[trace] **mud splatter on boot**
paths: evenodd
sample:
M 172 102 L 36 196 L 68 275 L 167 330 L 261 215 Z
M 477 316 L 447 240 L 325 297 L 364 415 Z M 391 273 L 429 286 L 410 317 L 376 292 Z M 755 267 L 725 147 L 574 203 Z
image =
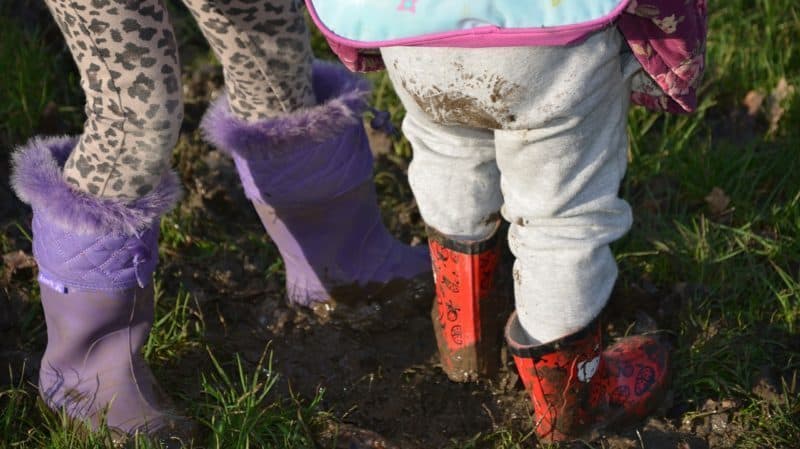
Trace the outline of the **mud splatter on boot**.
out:
M 530 396 L 534 411 L 532 418 L 535 432 L 540 440 L 548 442 L 568 441 L 588 436 L 592 431 L 605 427 L 627 424 L 645 417 L 653 410 L 663 396 L 668 378 L 669 357 L 668 348 L 653 336 L 634 336 L 624 338 L 603 351 L 601 328 L 597 319 L 576 333 L 544 345 L 527 344 L 525 334 L 514 312 L 506 323 L 505 336 L 521 379 Z
M 577 333 L 545 345 L 526 345 L 524 333 L 519 323 L 516 313 L 513 313 L 506 326 L 506 339 L 521 379 L 530 396 L 534 410 L 533 422 L 536 433 L 541 441 L 564 441 L 584 435 L 590 431 L 594 422 L 592 415 L 593 405 L 602 401 L 599 397 L 593 398 L 591 393 L 600 391 L 592 388 L 591 381 L 603 367 L 603 362 L 600 329 L 597 323 L 593 323 Z
M 450 239 L 432 228 L 428 227 L 429 245 L 433 262 L 436 296 L 431 312 L 432 320 L 443 369 L 451 380 L 459 382 L 474 381 L 480 377 L 493 376 L 499 365 L 499 337 L 501 319 L 498 315 L 503 309 L 503 304 L 495 289 L 495 274 L 500 256 L 499 221 L 490 238 L 480 241 L 458 241 Z

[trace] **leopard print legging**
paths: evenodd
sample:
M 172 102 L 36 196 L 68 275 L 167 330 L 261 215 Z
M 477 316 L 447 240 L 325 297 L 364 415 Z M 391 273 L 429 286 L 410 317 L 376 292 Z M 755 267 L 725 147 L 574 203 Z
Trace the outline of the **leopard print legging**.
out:
M 65 165 L 64 178 L 78 189 L 98 196 L 131 199 L 147 194 L 169 167 L 170 154 L 177 140 L 183 114 L 177 44 L 163 0 L 45 0 L 67 42 L 81 75 L 81 85 L 86 95 L 86 123 L 78 144 Z M 311 53 L 308 34 L 299 0 L 183 0 L 194 16 L 223 67 L 231 111 L 243 120 L 252 121 L 272 117 L 313 105 L 315 101 L 310 85 Z

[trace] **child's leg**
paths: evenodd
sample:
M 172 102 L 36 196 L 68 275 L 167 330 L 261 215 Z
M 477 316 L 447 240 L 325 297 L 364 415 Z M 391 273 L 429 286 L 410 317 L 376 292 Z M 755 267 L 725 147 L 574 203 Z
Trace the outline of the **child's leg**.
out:
M 403 132 L 412 145 L 413 157 L 408 170 L 409 182 L 415 196 L 422 217 L 427 225 L 454 240 L 484 240 L 492 234 L 502 205 L 502 196 L 500 190 L 500 173 L 496 165 L 493 135 L 489 130 L 470 127 L 437 123 L 411 99 L 406 91 L 398 89 L 398 94 L 406 107 L 406 114 L 402 127 Z
M 669 370 L 669 349 L 655 336 L 630 336 L 603 350 L 600 324 L 596 318 L 607 302 L 617 275 L 617 267 L 608 245 L 631 228 L 631 207 L 617 195 L 625 171 L 627 143 L 626 122 L 630 91 L 629 76 L 636 67 L 620 56 L 620 38 L 615 28 L 595 34 L 580 45 L 541 53 L 540 60 L 550 84 L 539 85 L 535 77 L 531 87 L 541 89 L 540 94 L 518 112 L 528 119 L 517 128 L 496 130 L 495 137 L 504 197 L 503 216 L 511 222 L 509 245 L 516 258 L 514 269 L 516 308 L 506 327 L 506 340 L 533 404 L 535 430 L 540 440 L 557 441 L 579 438 L 592 429 L 613 422 L 629 422 L 643 418 L 657 406 L 664 393 Z
M 420 275 L 426 279 L 430 268 L 424 249 L 407 246 L 394 239 L 382 223 L 372 180 L 372 157 L 362 123 L 369 88 L 363 79 L 331 64 L 313 64 L 308 31 L 300 0 L 227 1 L 203 0 L 184 0 L 189 6 L 224 67 L 227 94 L 210 106 L 202 125 L 207 138 L 219 148 L 233 156 L 247 196 L 252 200 L 265 228 L 278 247 L 286 266 L 287 294 L 290 301 L 310 306 L 327 315 L 337 299 L 337 312 L 347 311 L 346 303 L 360 306 L 373 301 L 382 303 L 380 308 L 371 306 L 361 308 L 370 318 L 379 310 L 388 315 L 413 310 L 408 299 L 430 283 L 407 282 Z
M 183 114 L 176 44 L 162 0 L 123 2 L 80 0 L 46 0 L 79 68 L 85 93 L 87 118 L 81 138 L 34 138 L 15 153 L 12 182 L 18 195 L 33 208 L 33 252 L 39 268 L 38 278 L 49 339 L 39 369 L 39 393 L 48 406 L 96 429 L 103 419 L 119 442 L 138 432 L 165 440 L 183 439 L 188 444 L 194 425 L 174 414 L 173 407 L 160 390 L 141 353 L 153 323 L 153 275 L 158 259 L 159 217 L 171 209 L 179 196 L 178 180 L 169 168 L 169 156 L 178 134 Z
M 252 122 L 292 112 L 316 104 L 311 85 L 311 71 L 312 55 L 307 27 L 304 20 L 301 3 L 296 0 L 266 0 L 259 2 L 236 0 L 229 1 L 209 0 L 183 0 L 194 16 L 202 31 L 223 66 L 226 93 L 231 111 L 240 119 Z
M 47 0 L 48 7 L 59 26 L 81 74 L 81 84 L 86 96 L 86 120 L 83 133 L 64 168 L 64 178 L 80 190 L 99 196 L 132 199 L 140 197 L 153 190 L 169 167 L 170 154 L 177 139 L 183 115 L 177 47 L 166 10 L 160 0 L 146 0 L 125 4 L 107 2 Z
M 498 163 L 501 171 L 504 200 L 503 215 L 510 222 L 509 245 L 516 258 L 514 272 L 517 315 L 522 326 L 536 343 L 546 343 L 578 331 L 594 319 L 606 304 L 617 276 L 617 266 L 608 244 L 624 235 L 631 226 L 632 218 L 629 205 L 617 195 L 626 168 L 627 144 L 626 124 L 629 90 L 621 69 L 618 34 L 613 30 L 595 35 L 582 45 L 557 57 L 543 61 L 555 74 L 551 84 L 529 103 L 520 129 L 504 129 L 495 131 Z
M 409 76 L 408 72 L 392 68 L 389 73 L 406 108 L 403 130 L 415 151 L 409 169 L 409 180 L 422 216 L 427 225 L 436 285 L 436 299 L 432 311 L 432 320 L 444 371 L 453 381 L 468 381 L 493 372 L 499 364 L 499 327 L 503 317 L 496 316 L 500 300 L 492 292 L 494 273 L 498 258 L 497 232 L 502 198 L 500 190 L 500 175 L 495 160 L 494 138 L 491 131 L 441 119 L 447 111 L 421 107 L 409 90 L 404 89 L 401 76 Z M 387 61 L 415 59 L 415 53 L 424 53 L 424 49 L 387 48 L 382 50 Z M 424 85 L 426 78 L 412 78 L 408 82 Z

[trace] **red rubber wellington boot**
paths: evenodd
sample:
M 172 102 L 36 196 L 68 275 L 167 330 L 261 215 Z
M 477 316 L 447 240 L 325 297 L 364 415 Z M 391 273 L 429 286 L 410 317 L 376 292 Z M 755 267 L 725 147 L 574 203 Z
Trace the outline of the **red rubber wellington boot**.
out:
M 495 273 L 500 254 L 498 231 L 500 224 L 498 220 L 497 227 L 490 238 L 479 241 L 458 241 L 450 239 L 432 228 L 428 228 L 429 244 L 433 266 L 436 294 L 431 315 L 443 370 L 451 380 L 458 382 L 474 381 L 483 376 L 491 376 L 499 365 L 499 341 L 502 305 L 494 287 Z
M 669 366 L 669 349 L 653 336 L 627 336 L 603 351 L 599 319 L 576 333 L 544 345 L 527 345 L 525 335 L 514 312 L 506 323 L 505 336 L 522 381 L 532 400 L 534 429 L 540 441 L 550 442 L 567 441 L 588 436 L 591 431 L 610 425 L 626 424 L 640 419 L 650 414 L 662 398 L 666 388 Z

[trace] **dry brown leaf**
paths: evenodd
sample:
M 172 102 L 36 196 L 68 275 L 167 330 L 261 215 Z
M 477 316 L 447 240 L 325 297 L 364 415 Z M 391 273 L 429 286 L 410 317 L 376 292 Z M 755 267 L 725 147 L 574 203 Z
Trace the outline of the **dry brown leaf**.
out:
M 777 85 L 772 91 L 766 101 L 766 113 L 769 124 L 769 128 L 768 132 L 771 134 L 777 131 L 779 123 L 785 111 L 785 109 L 781 106 L 783 102 L 793 94 L 795 90 L 794 86 L 788 83 L 786 79 L 782 77 L 779 81 Z
M 793 94 L 795 88 L 792 84 L 791 86 L 786 79 L 782 77 L 770 95 L 771 100 L 780 102 L 786 99 Z
M 372 128 L 367 120 L 365 123 L 365 128 L 369 143 L 374 156 L 391 153 L 393 150 L 393 143 L 391 137 L 384 132 Z
M 705 201 L 708 203 L 710 210 L 713 215 L 719 215 L 725 212 L 730 204 L 731 200 L 729 196 L 722 189 L 718 187 L 714 187 L 709 194 L 705 197 Z
M 12 273 L 18 270 L 36 267 L 35 259 L 30 255 L 20 250 L 8 253 L 2 256 L 4 264 L 8 270 Z
M 748 116 L 753 117 L 757 116 L 762 106 L 765 99 L 764 93 L 754 90 L 750 90 L 746 95 L 743 101 L 743 105 L 747 108 L 747 112 Z
M 785 100 L 793 95 L 796 87 L 790 84 L 783 76 L 772 90 L 767 96 L 763 91 L 756 90 L 752 90 L 747 93 L 741 103 L 747 108 L 747 115 L 753 118 L 763 114 L 769 125 L 768 134 L 774 134 L 778 129 L 780 121 L 786 111 L 782 106 Z

